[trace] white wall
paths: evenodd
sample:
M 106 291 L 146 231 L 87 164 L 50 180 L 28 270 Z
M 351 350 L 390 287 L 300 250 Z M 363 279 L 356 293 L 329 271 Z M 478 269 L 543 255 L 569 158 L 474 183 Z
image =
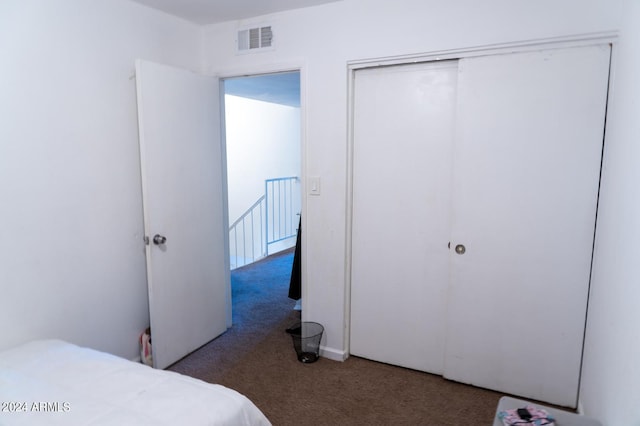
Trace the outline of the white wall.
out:
M 303 170 L 304 176 L 321 176 L 323 193 L 319 196 L 307 196 L 303 228 L 303 312 L 306 318 L 322 323 L 326 329 L 325 354 L 339 358 L 347 348 L 347 282 L 345 276 L 346 261 L 347 121 L 347 61 L 566 36 L 622 29 L 617 73 L 614 79 L 614 110 L 609 112 L 614 130 L 608 135 L 600 225 L 593 283 L 592 318 L 588 331 L 582 399 L 586 413 L 607 420 L 609 425 L 628 425 L 638 418 L 637 389 L 632 383 L 640 383 L 637 363 L 640 338 L 626 339 L 640 321 L 640 314 L 633 306 L 639 293 L 631 284 L 638 275 L 637 259 L 640 251 L 634 244 L 638 228 L 637 184 L 638 180 L 637 145 L 632 145 L 638 115 L 636 82 L 632 75 L 638 75 L 638 58 L 633 56 L 640 23 L 632 0 L 562 0 L 521 1 L 495 0 L 480 2 L 473 0 L 442 1 L 432 0 L 346 0 L 322 6 L 277 14 L 250 21 L 232 22 L 207 27 L 205 31 L 205 70 L 212 72 L 270 69 L 284 63 L 302 63 L 304 157 Z M 275 51 L 255 54 L 234 55 L 234 35 L 238 26 L 261 21 L 273 24 Z M 606 332 L 611 327 L 618 327 L 616 332 Z
M 295 176 L 300 176 L 300 108 L 229 95 L 225 95 L 225 112 L 226 140 L 229 200 L 229 220 L 231 224 L 237 219 L 265 192 L 264 179 Z
M 0 349 L 35 338 L 55 337 L 132 358 L 138 354 L 137 337 L 149 324 L 144 252 L 137 125 L 134 61 L 138 57 L 194 69 L 200 68 L 200 32 L 196 26 L 124 0 L 95 1 L 73 0 L 5 0 L 0 3 L 0 245 Z
M 615 53 L 611 94 L 610 98 L 602 185 L 587 332 L 585 346 L 581 398 L 585 411 L 607 421 L 606 425 L 640 425 L 640 246 L 638 242 L 640 229 L 640 80 L 640 1 L 630 0 L 626 3 L 618 48 Z

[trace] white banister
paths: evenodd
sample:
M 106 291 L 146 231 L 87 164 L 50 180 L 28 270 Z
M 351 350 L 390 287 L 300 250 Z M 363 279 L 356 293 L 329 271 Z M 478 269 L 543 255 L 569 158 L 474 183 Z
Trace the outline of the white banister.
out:
M 230 268 L 234 269 L 256 261 L 269 254 L 270 245 L 294 238 L 297 234 L 298 217 L 300 210 L 300 200 L 299 179 L 295 177 L 284 177 L 265 180 L 265 193 L 230 226 Z

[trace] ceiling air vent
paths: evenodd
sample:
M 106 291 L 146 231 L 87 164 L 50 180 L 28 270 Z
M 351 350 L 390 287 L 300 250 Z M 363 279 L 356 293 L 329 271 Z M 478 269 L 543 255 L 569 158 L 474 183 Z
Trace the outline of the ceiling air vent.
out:
M 265 27 L 260 27 L 244 29 L 238 31 L 237 40 L 237 50 L 241 53 L 258 50 L 269 49 L 273 47 L 272 40 L 273 42 L 273 35 L 271 26 L 263 26 Z

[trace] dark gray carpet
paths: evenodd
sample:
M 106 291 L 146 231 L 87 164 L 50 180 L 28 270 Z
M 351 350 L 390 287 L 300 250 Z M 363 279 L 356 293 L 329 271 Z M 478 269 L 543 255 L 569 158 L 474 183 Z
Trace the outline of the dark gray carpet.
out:
M 234 328 L 174 365 L 169 369 L 237 390 L 251 399 L 275 425 L 468 425 L 491 425 L 498 400 L 501 394 L 449 381 L 437 376 L 353 357 L 342 363 L 322 358 L 314 364 L 304 364 L 298 361 L 291 340 L 285 329 L 298 320 L 301 315 L 292 309 L 295 302 L 287 298 L 290 271 L 293 255 L 291 251 L 234 271 L 232 276 Z
M 252 351 L 279 323 L 292 314 L 295 301 L 288 299 L 287 295 L 293 260 L 293 250 L 286 250 L 249 265 L 231 271 L 232 303 L 232 327 L 222 335 L 167 369 L 195 377 L 212 383 L 218 383 L 224 374 Z

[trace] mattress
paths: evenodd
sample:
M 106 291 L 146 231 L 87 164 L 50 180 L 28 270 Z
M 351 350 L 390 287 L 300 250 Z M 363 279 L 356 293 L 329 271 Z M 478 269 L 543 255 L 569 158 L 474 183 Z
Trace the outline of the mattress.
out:
M 0 353 L 0 425 L 197 425 L 271 425 L 263 413 L 247 398 L 234 390 L 168 371 L 158 370 L 108 354 L 57 340 L 45 340 L 32 342 Z

